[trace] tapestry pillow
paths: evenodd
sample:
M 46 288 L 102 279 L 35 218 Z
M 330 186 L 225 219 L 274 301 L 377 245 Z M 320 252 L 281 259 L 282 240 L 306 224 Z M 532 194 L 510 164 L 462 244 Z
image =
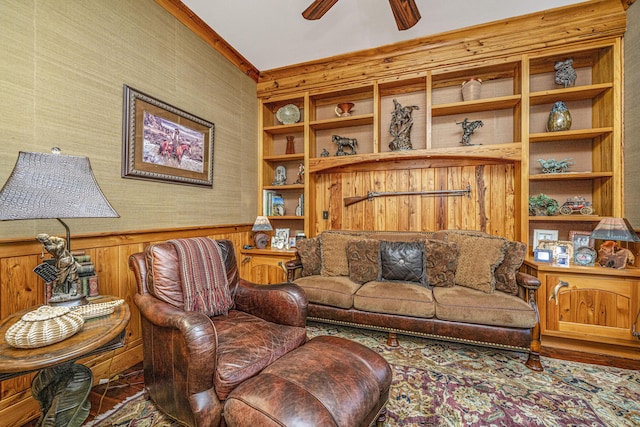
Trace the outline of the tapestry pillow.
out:
M 321 264 L 322 260 L 321 255 L 320 237 L 314 237 L 312 238 L 299 239 L 296 243 L 297 252 L 303 267 L 301 275 L 304 277 L 314 275 L 319 275 L 321 271 Z
M 379 241 L 372 239 L 363 239 L 348 242 L 346 246 L 347 257 L 348 263 L 349 277 L 354 283 L 363 284 L 368 282 L 377 280 L 378 276 L 379 246 Z
M 518 294 L 518 288 L 516 280 L 516 274 L 523 262 L 527 251 L 527 245 L 521 242 L 512 241 L 508 241 L 503 262 L 495 269 L 496 286 L 496 290 L 508 293 L 514 295 Z
M 459 248 L 458 264 L 455 276 L 455 283 L 458 285 L 482 291 L 488 293 L 493 293 L 495 290 L 496 282 L 494 273 L 496 269 L 504 259 L 505 248 L 507 240 L 503 238 L 486 235 L 469 234 L 452 232 L 446 234 L 447 241 L 457 243 Z
M 346 246 L 348 242 L 356 240 L 360 238 L 353 235 L 326 232 L 321 234 L 321 250 L 322 258 L 321 275 L 326 276 L 349 276 L 348 262 L 347 261 Z
M 451 287 L 455 285 L 455 276 L 457 268 L 459 252 L 458 245 L 453 242 L 449 242 L 438 240 L 427 239 L 424 243 L 424 260 L 426 279 L 428 285 L 442 287 Z
M 424 257 L 424 242 L 410 242 L 380 241 L 379 252 L 379 265 L 378 281 L 393 281 L 412 282 L 425 285 L 424 267 L 423 263 Z

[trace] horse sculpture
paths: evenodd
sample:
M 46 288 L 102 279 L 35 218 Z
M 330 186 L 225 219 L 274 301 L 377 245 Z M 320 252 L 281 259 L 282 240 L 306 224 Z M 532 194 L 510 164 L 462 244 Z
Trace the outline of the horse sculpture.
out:
M 462 122 L 456 122 L 456 124 L 462 125 L 463 135 L 462 139 L 460 143 L 465 146 L 473 145 L 470 142 L 470 137 L 478 127 L 482 127 L 484 123 L 480 120 L 477 120 L 469 122 L 466 117 Z
M 337 135 L 332 135 L 332 142 L 337 144 L 338 150 L 336 153 L 336 156 L 341 156 L 345 155 L 356 154 L 357 139 L 353 138 L 348 138 Z M 343 148 L 347 147 L 350 149 L 350 153 L 345 152 Z

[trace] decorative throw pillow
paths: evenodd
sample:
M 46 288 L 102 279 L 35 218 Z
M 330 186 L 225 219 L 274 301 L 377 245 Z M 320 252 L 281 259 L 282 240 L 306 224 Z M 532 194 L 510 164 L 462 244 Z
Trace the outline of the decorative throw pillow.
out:
M 321 275 L 326 276 L 348 276 L 349 273 L 346 250 L 346 246 L 348 242 L 360 239 L 354 235 L 325 232 L 321 234 L 321 248 L 322 260 Z
M 296 243 L 297 252 L 303 267 L 301 275 L 304 277 L 314 275 L 319 275 L 321 271 L 321 264 L 322 260 L 321 255 L 320 237 L 314 237 L 312 238 L 299 239 Z
M 459 249 L 457 244 L 453 242 L 449 242 L 437 240 L 428 239 L 424 241 L 425 248 L 424 253 L 424 260 L 426 279 L 428 285 L 432 286 L 447 287 L 451 287 L 455 285 L 455 276 L 458 263 Z
M 518 288 L 516 280 L 516 273 L 523 263 L 527 250 L 527 245 L 521 242 L 512 241 L 508 241 L 506 248 L 504 260 L 495 270 L 496 285 L 495 289 L 501 291 L 515 295 L 518 293 Z
M 425 285 L 424 267 L 423 263 L 424 257 L 424 246 L 423 242 L 400 242 L 380 241 L 379 254 L 380 263 L 378 280 L 383 281 L 392 281 L 413 282 Z
M 377 280 L 378 276 L 379 244 L 380 245 L 379 241 L 372 239 L 364 239 L 347 242 L 346 248 L 349 274 L 350 280 L 356 283 L 361 284 Z
M 458 266 L 456 270 L 455 279 L 456 284 L 489 293 L 493 293 L 495 290 L 496 282 L 494 273 L 496 269 L 504 259 L 505 248 L 508 241 L 504 238 L 485 235 L 469 234 L 452 232 L 446 234 L 447 241 L 457 243 L 459 248 Z

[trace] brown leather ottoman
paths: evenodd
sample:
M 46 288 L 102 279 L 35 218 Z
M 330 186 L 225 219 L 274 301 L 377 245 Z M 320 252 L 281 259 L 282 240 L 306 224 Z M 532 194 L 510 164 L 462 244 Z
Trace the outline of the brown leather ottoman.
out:
M 297 349 L 287 354 L 265 369 L 261 373 L 238 386 L 227 398 L 224 407 L 224 417 L 228 427 L 241 426 L 260 427 L 279 426 L 348 427 L 369 426 L 377 422 L 380 427 L 385 419 L 385 409 L 392 378 L 391 368 L 383 357 L 361 344 L 338 337 L 322 336 L 312 339 Z

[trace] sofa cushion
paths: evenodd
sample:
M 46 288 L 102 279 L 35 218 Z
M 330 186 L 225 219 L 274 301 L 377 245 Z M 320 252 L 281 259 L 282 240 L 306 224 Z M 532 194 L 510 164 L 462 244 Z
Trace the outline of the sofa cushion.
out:
M 448 230 L 435 233 L 436 238 L 442 236 L 444 240 L 457 243 L 459 248 L 458 264 L 454 281 L 458 285 L 491 293 L 495 292 L 495 269 L 503 262 L 507 239 L 500 237 L 492 236 L 482 232 L 458 230 Z
M 429 286 L 439 286 L 450 287 L 455 285 L 455 276 L 457 268 L 459 252 L 458 245 L 453 242 L 447 242 L 439 240 L 429 239 L 424 241 L 424 260 L 426 280 Z
M 518 287 L 516 279 L 516 274 L 523 262 L 527 252 L 527 245 L 521 242 L 509 241 L 507 244 L 504 259 L 502 263 L 495 269 L 496 290 L 502 291 L 514 295 L 518 294 Z
M 372 239 L 362 239 L 348 242 L 346 248 L 349 274 L 349 278 L 355 283 L 362 284 L 370 281 L 377 280 L 378 274 L 379 252 L 379 241 Z
M 431 290 L 418 284 L 412 283 L 372 281 L 365 284 L 357 291 L 354 297 L 354 308 L 364 311 L 378 313 L 409 316 L 411 317 L 430 318 L 434 316 L 435 312 L 434 302 Z
M 314 276 L 300 277 L 293 282 L 299 284 L 305 292 L 309 302 L 341 308 L 348 309 L 353 306 L 353 296 L 360 286 L 360 284 L 355 283 L 345 276 L 326 276 L 316 275 Z
M 423 263 L 424 259 L 424 243 L 419 241 L 415 242 L 398 242 L 380 241 L 379 256 L 380 263 L 378 277 L 378 281 L 395 281 L 410 282 L 424 284 L 425 282 L 424 267 Z
M 301 276 L 308 276 L 320 274 L 322 261 L 321 254 L 320 237 L 314 237 L 310 238 L 301 239 L 296 242 L 297 253 L 303 266 Z
M 481 291 L 459 286 L 455 286 L 451 288 L 433 288 L 433 295 L 435 302 L 436 317 L 440 320 L 518 328 L 531 328 L 537 323 L 536 311 L 519 297 L 500 292 L 489 294 Z
M 348 242 L 360 239 L 359 237 L 353 235 L 347 234 L 324 232 L 321 236 L 322 265 L 320 274 L 323 276 L 348 276 L 349 274 L 346 250 L 346 246 Z

